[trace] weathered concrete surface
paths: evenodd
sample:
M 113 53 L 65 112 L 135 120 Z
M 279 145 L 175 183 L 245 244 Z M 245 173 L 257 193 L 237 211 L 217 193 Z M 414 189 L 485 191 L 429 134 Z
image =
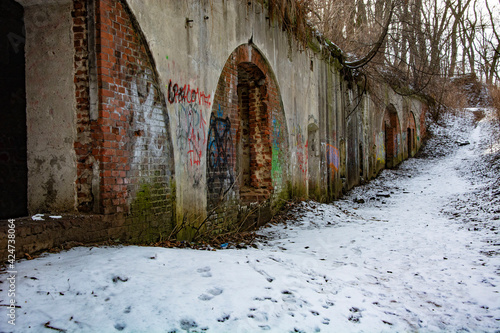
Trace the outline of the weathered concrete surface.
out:
M 377 96 L 377 105 L 372 100 L 368 94 L 355 84 L 350 88 L 334 66 L 314 52 L 299 45 L 273 22 L 269 21 L 266 11 L 258 2 L 222 1 L 211 2 L 197 1 L 176 2 L 127 0 L 139 23 L 154 56 L 165 94 L 171 93 L 168 88 L 170 83 L 195 87 L 211 97 L 206 105 L 200 109 L 202 119 L 208 120 L 213 107 L 211 103 L 228 57 L 236 49 L 241 46 L 257 49 L 269 64 L 272 76 L 276 79 L 286 117 L 289 147 L 289 160 L 282 171 L 290 176 L 294 196 L 304 197 L 313 196 L 327 201 L 339 196 L 341 192 L 375 176 L 386 165 L 385 138 L 383 120 L 387 105 L 393 105 L 397 112 L 399 128 L 394 131 L 395 152 L 389 164 L 395 165 L 408 155 L 405 149 L 407 115 L 410 109 L 420 118 L 422 108 L 418 101 L 396 95 L 391 89 L 385 87 Z M 179 215 L 196 212 L 202 215 L 207 209 L 205 195 L 207 181 L 205 171 L 206 156 L 202 156 L 199 164 L 191 168 L 188 163 L 188 153 L 179 142 L 181 137 L 175 135 L 186 122 L 179 110 L 186 106 L 181 103 L 174 103 L 169 105 L 176 163 L 176 180 L 178 187 L 177 204 Z M 313 153 L 309 145 L 309 130 L 316 127 L 319 132 L 317 146 L 321 149 L 315 153 L 319 158 L 307 159 Z M 308 181 L 312 178 L 320 178 L 317 186 Z
M 232 52 L 240 46 L 245 45 L 248 49 L 255 48 L 263 55 L 272 71 L 271 75 L 276 78 L 286 116 L 286 123 L 281 125 L 288 129 L 290 146 L 290 161 L 301 159 L 302 163 L 289 163 L 282 171 L 290 176 L 294 187 L 306 197 L 307 156 L 307 129 L 310 122 L 318 122 L 318 95 L 326 93 L 326 85 L 318 79 L 322 68 L 318 65 L 316 70 L 311 70 L 311 62 L 318 62 L 312 50 L 298 51 L 299 46 L 276 26 L 271 26 L 261 5 L 255 2 L 249 5 L 236 1 L 214 2 L 211 6 L 203 2 L 191 1 L 180 3 L 163 1 L 145 2 L 132 0 L 128 2 L 141 26 L 156 62 L 158 71 L 163 82 L 164 93 L 168 96 L 168 86 L 170 82 L 183 86 L 187 84 L 201 90 L 211 97 L 209 103 L 200 108 L 202 118 L 208 120 L 213 107 L 211 104 L 225 63 Z M 180 142 L 181 137 L 173 135 L 176 162 L 177 204 L 179 215 L 194 213 L 203 215 L 207 209 L 206 194 L 206 156 L 204 151 L 199 165 L 192 167 L 188 163 L 188 153 Z M 169 113 L 172 117 L 172 133 L 178 133 L 185 123 L 180 111 L 185 105 L 175 103 L 170 105 Z M 319 85 L 323 85 L 321 93 L 319 93 Z
M 75 210 L 76 194 L 75 188 L 76 170 L 75 153 L 73 147 L 76 135 L 75 120 L 75 101 L 73 59 L 74 51 L 72 33 L 71 3 L 66 2 L 61 4 L 25 6 L 26 43 L 26 76 L 28 155 L 28 209 L 31 214 L 42 212 L 66 212 Z

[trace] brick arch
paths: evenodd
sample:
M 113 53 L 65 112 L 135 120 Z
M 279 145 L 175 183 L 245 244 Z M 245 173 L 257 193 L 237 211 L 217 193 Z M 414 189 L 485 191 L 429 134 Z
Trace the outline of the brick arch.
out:
M 207 153 L 207 210 L 210 211 L 223 201 L 236 200 L 242 205 L 265 201 L 272 198 L 274 194 L 285 188 L 286 178 L 286 165 L 288 149 L 288 138 L 285 118 L 278 85 L 270 65 L 262 54 L 254 45 L 244 44 L 235 49 L 228 58 L 222 70 L 214 97 L 208 132 Z
M 75 21 L 86 20 L 87 14 L 96 16 L 95 34 L 100 43 L 96 45 L 96 64 L 98 95 L 96 115 L 94 120 L 88 104 L 80 107 L 78 111 L 78 123 L 79 141 L 74 144 L 78 160 L 77 194 L 79 210 L 93 210 L 104 214 L 127 213 L 130 222 L 152 229 L 148 221 L 163 221 L 156 228 L 161 231 L 169 230 L 174 210 L 171 199 L 174 173 L 174 156 L 166 100 L 162 90 L 162 83 L 146 39 L 136 19 L 126 1 L 103 0 L 88 8 L 83 0 L 78 8 L 86 8 L 74 12 Z M 99 172 L 99 184 L 94 186 L 94 172 Z M 88 40 L 78 41 L 86 45 Z M 87 141 L 86 137 L 93 139 Z
M 398 114 L 396 109 L 393 104 L 389 104 L 386 108 L 383 120 L 382 127 L 382 132 L 384 132 L 385 140 L 385 159 L 386 167 L 390 168 L 395 166 L 397 163 L 399 152 L 398 136 L 400 138 L 400 124 Z

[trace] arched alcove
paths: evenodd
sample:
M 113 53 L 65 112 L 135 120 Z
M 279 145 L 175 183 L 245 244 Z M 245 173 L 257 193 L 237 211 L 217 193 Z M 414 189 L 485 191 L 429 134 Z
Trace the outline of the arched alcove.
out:
M 397 110 L 391 103 L 386 109 L 383 120 L 382 131 L 384 132 L 385 144 L 385 162 L 387 168 L 391 168 L 398 164 L 398 160 L 400 151 L 399 143 L 400 139 L 400 128 Z
M 208 220 L 235 220 L 238 208 L 260 205 L 270 200 L 285 187 L 287 175 L 286 171 L 288 147 L 286 123 L 277 82 L 269 64 L 261 53 L 254 45 L 246 44 L 240 46 L 233 51 L 223 67 L 214 98 L 210 120 L 207 147 L 207 212 L 213 212 L 214 217 Z
M 407 153 L 408 157 L 413 157 L 416 151 L 416 125 L 414 113 L 410 111 L 408 116 L 407 133 L 406 139 L 407 141 Z

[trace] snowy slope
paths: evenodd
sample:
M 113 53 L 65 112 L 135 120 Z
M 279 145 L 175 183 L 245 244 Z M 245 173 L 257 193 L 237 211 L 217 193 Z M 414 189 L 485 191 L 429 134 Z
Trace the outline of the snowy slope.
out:
M 257 248 L 203 251 L 130 246 L 126 247 L 79 248 L 18 263 L 17 299 L 18 303 L 16 326 L 8 325 L 4 315 L 0 316 L 0 332 L 245 332 L 396 332 L 407 331 L 430 332 L 494 332 L 500 330 L 500 284 L 499 227 L 500 205 L 495 194 L 499 190 L 495 156 L 498 146 L 487 116 L 476 128 L 468 119 L 449 117 L 446 128 L 434 128 L 435 136 L 428 144 L 426 157 L 408 160 L 395 170 L 385 170 L 378 179 L 365 186 L 354 189 L 346 198 L 329 205 L 310 202 L 299 205 L 295 220 L 262 228 Z M 8 300 L 3 280 L 0 304 L 5 304 Z M 469 145 L 459 146 L 454 142 L 470 141 Z

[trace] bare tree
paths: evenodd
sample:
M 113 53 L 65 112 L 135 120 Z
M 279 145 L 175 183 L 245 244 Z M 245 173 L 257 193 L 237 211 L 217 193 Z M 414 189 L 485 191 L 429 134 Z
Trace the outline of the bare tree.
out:
M 383 80 L 396 87 L 408 87 L 399 93 L 423 93 L 439 100 L 448 79 L 458 75 L 479 73 L 487 82 L 500 81 L 498 70 L 500 59 L 500 32 L 498 28 L 500 12 L 500 1 L 493 0 L 311 0 L 309 17 L 312 24 L 328 39 L 341 48 L 346 58 L 345 65 L 363 72 L 379 81 Z
M 489 15 L 491 34 L 490 32 L 491 39 L 488 40 L 491 51 L 491 59 L 489 68 L 486 67 L 486 80 L 488 84 L 492 84 L 495 77 L 498 82 L 500 79 L 498 72 L 498 66 L 500 59 L 500 40 L 498 27 L 498 23 L 493 13 L 495 12 L 498 16 L 498 6 L 496 10 L 492 10 L 491 5 L 485 0 L 486 7 Z M 485 61 L 488 63 L 488 60 Z

